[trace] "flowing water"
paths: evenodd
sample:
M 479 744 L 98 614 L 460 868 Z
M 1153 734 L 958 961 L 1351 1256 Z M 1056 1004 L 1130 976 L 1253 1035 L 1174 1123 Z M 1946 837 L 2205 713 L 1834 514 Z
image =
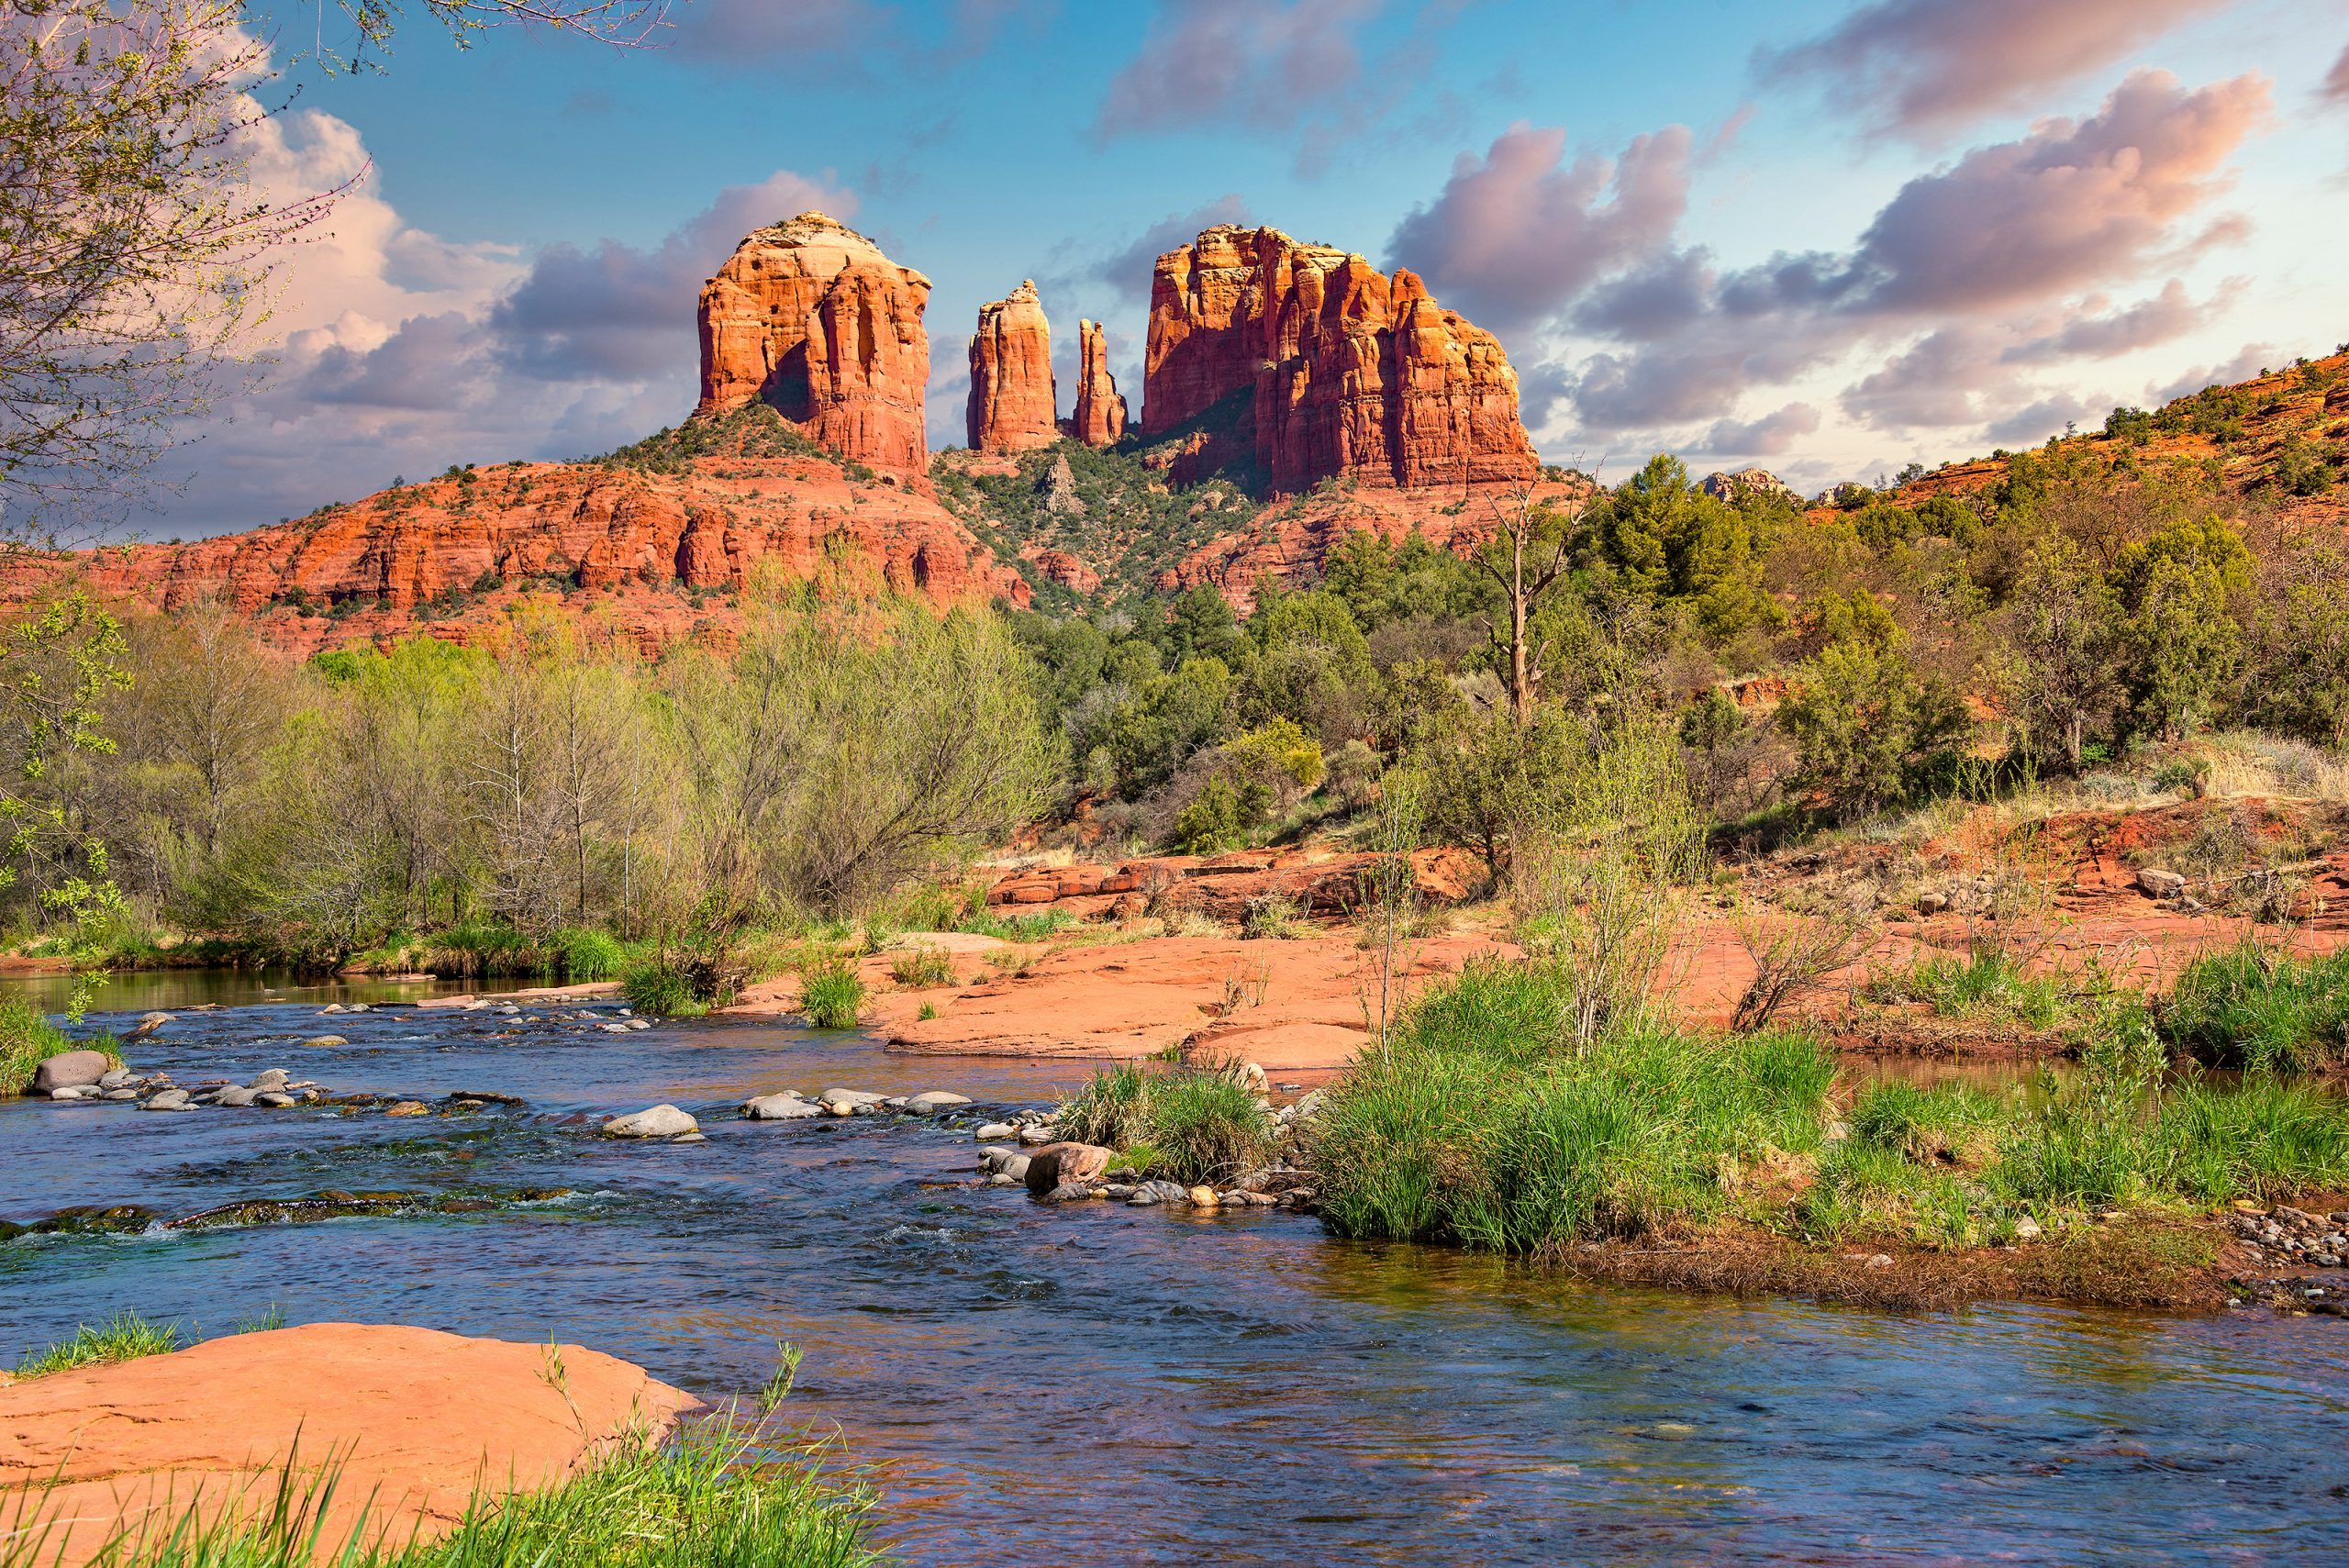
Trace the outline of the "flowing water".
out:
M 807 1352 L 793 1407 L 878 1469 L 890 1539 L 915 1563 L 1075 1558 L 1097 1563 L 2338 1562 L 2349 1556 L 2349 1329 L 2339 1320 L 2168 1317 L 2000 1307 L 1916 1315 L 1573 1285 L 1505 1262 L 1429 1249 L 1334 1242 L 1309 1218 L 1269 1210 L 1210 1218 L 1102 1204 L 1043 1208 L 1016 1191 L 973 1185 L 970 1131 L 893 1118 L 747 1124 L 729 1108 L 751 1091 L 950 1088 L 1000 1106 L 1038 1103 L 1084 1071 L 1074 1063 L 892 1056 L 859 1037 L 742 1022 L 692 1022 L 617 1036 L 583 1023 L 407 1008 L 317 1018 L 316 1004 L 270 1000 L 182 1018 L 133 1056 L 187 1083 L 284 1066 L 338 1090 L 518 1094 L 529 1108 L 405 1119 L 312 1109 L 144 1114 L 122 1106 L 0 1101 L 0 1218 L 25 1221 L 73 1204 L 139 1203 L 171 1217 L 233 1201 L 341 1189 L 495 1195 L 560 1186 L 572 1195 L 459 1213 L 0 1243 L 0 1353 L 14 1355 L 121 1307 L 214 1335 L 262 1316 L 404 1322 L 516 1340 L 565 1339 L 615 1353 L 714 1400 L 755 1391 L 785 1339 Z M 594 1118 L 666 1100 L 701 1116 L 707 1143 L 639 1145 L 593 1137 Z M 348 1045 L 300 1047 L 326 1029 Z

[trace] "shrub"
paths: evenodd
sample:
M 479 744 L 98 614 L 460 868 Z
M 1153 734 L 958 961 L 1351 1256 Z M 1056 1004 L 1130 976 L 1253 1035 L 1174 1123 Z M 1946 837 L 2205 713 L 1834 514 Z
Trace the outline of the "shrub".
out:
M 865 984 L 851 960 L 836 956 L 808 962 L 800 969 L 802 1009 L 810 1026 L 820 1029 L 852 1029 L 858 1025 L 866 997 Z
M 1122 1063 L 1101 1070 L 1073 1095 L 1063 1101 L 1054 1118 L 1065 1139 L 1116 1149 L 1126 1149 L 1144 1140 L 1153 1073 L 1131 1063 Z
M 150 1324 L 134 1311 L 123 1310 L 99 1325 L 80 1325 L 72 1338 L 27 1357 L 16 1368 L 17 1377 L 28 1378 L 76 1368 L 117 1362 L 173 1351 L 182 1347 L 177 1326 Z
M 696 1016 L 708 1010 L 707 1003 L 696 995 L 692 976 L 685 964 L 671 958 L 658 957 L 646 960 L 628 970 L 622 978 L 622 993 L 636 1011 L 651 1016 L 669 1017 Z
M 955 984 L 958 981 L 949 954 L 944 949 L 932 944 L 920 944 L 895 954 L 890 964 L 891 976 L 897 985 L 909 989 L 919 989 Z

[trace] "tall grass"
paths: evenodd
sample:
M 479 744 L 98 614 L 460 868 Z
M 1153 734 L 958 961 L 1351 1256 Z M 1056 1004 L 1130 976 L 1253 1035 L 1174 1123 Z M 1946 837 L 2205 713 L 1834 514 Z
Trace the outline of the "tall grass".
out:
M 150 1324 L 135 1312 L 127 1309 L 96 1325 L 82 1324 L 70 1339 L 27 1356 L 16 1368 L 17 1377 L 28 1378 L 88 1366 L 114 1363 L 172 1351 L 182 1347 L 177 1326 Z
M 1106 1067 L 1060 1106 L 1055 1119 L 1064 1138 L 1130 1152 L 1145 1151 L 1149 1173 L 1187 1184 L 1226 1183 L 1266 1162 L 1273 1151 L 1271 1128 L 1263 1106 L 1250 1089 L 1219 1073 L 1198 1069 L 1149 1070 L 1130 1062 Z
M 102 1036 L 87 1040 L 76 1040 L 59 1029 L 39 1007 L 22 996 L 0 1000 L 0 1096 L 27 1093 L 40 1063 L 51 1057 L 82 1049 L 101 1049 L 118 1066 L 121 1061 L 111 1036 Z
M 619 976 L 629 957 L 629 947 L 610 933 L 597 928 L 572 927 L 556 931 L 551 943 L 564 981 L 573 984 L 600 982 Z
M 622 994 L 637 1012 L 658 1017 L 697 1016 L 707 1011 L 707 1003 L 698 995 L 693 977 L 685 964 L 673 959 L 651 957 L 628 969 L 622 976 Z
M 2198 958 L 2182 971 L 2160 1020 L 2165 1038 L 2202 1062 L 2216 1066 L 2273 1072 L 2299 1072 L 2335 1067 L 2349 1062 L 2349 949 L 2303 960 L 2248 939 L 2232 950 Z
M 907 989 L 931 988 L 955 984 L 957 981 L 950 952 L 935 944 L 918 943 L 894 955 L 890 963 L 890 974 L 896 984 Z
M 92 1559 L 95 1568 L 859 1568 L 883 1561 L 867 1538 L 874 1494 L 828 1478 L 812 1455 L 780 1457 L 762 1445 L 757 1431 L 727 1419 L 663 1448 L 638 1439 L 557 1487 L 504 1497 L 478 1494 L 451 1533 L 429 1542 L 362 1509 L 353 1522 L 329 1527 L 340 1479 L 333 1468 L 307 1473 L 288 1465 L 232 1498 L 216 1497 L 155 1515 L 121 1531 Z M 0 1568 L 53 1568 L 63 1543 L 44 1525 L 36 1485 L 0 1506 Z
M 2040 1029 L 2053 1029 L 2065 1019 L 2065 982 L 2058 974 L 2025 973 L 2021 962 L 1995 948 L 1977 947 L 1963 955 L 1941 952 L 1924 954 L 1909 964 L 1867 979 L 1862 993 L 1874 1001 L 1921 1001 L 1941 1016 L 2007 1019 Z
M 852 1029 L 860 1023 L 867 989 L 852 961 L 835 955 L 806 962 L 800 972 L 802 1009 L 812 1027 L 822 1029 Z

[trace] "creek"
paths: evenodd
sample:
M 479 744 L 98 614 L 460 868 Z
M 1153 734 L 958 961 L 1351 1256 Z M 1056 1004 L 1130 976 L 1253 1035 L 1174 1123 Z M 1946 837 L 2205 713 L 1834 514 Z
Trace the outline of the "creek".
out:
M 127 1029 L 139 1009 L 222 1000 L 129 1048 L 136 1065 L 191 1083 L 284 1066 L 337 1091 L 518 1095 L 528 1107 L 406 1119 L 317 1107 L 145 1115 L 122 1106 L 0 1100 L 0 1218 L 27 1221 L 72 1205 L 141 1204 L 165 1216 L 337 1188 L 459 1195 L 563 1187 L 570 1195 L 462 1212 L 0 1242 L 0 1355 L 13 1358 L 124 1307 L 212 1337 L 276 1308 L 286 1320 L 396 1321 L 519 1340 L 569 1340 L 627 1358 L 713 1401 L 754 1392 L 786 1340 L 807 1351 L 792 1407 L 876 1470 L 886 1535 L 906 1562 L 943 1564 L 1057 1557 L 1107 1563 L 2339 1562 L 2349 1530 L 2349 1324 L 2253 1314 L 2189 1318 L 2002 1306 L 1921 1315 L 1575 1284 L 1508 1260 L 1330 1240 L 1313 1218 L 1269 1209 L 1209 1216 L 1097 1203 L 1051 1207 L 974 1182 L 970 1130 L 890 1117 L 751 1124 L 732 1115 L 743 1096 L 781 1089 L 957 1090 L 989 1106 L 1039 1104 L 1083 1076 L 1083 1063 L 888 1054 L 864 1037 L 740 1020 L 683 1022 L 618 1035 L 580 1021 L 405 1006 L 318 1017 L 328 996 L 195 975 L 159 978 L 91 1024 Z M 592 1135 L 602 1115 L 667 1101 L 701 1118 L 707 1143 L 629 1144 Z

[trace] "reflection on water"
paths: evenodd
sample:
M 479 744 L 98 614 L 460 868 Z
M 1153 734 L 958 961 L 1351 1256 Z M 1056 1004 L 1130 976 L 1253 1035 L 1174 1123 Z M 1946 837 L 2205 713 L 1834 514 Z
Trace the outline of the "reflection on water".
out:
M 397 1003 L 462 993 L 489 995 L 544 984 L 534 979 L 396 980 L 379 977 L 303 974 L 289 969 L 190 969 L 90 973 L 17 974 L 0 977 L 0 996 L 25 995 L 50 1013 L 62 1013 L 78 989 L 88 989 L 91 1011 L 133 1013 L 206 1005 L 230 1006 L 284 1002 L 322 1005 L 331 1002 Z
M 289 1319 L 397 1320 L 526 1340 L 554 1334 L 621 1354 L 711 1398 L 755 1389 L 781 1337 L 807 1349 L 796 1403 L 884 1472 L 892 1528 L 909 1560 L 942 1564 L 1056 1555 L 1108 1563 L 2333 1562 L 2349 1520 L 2349 1341 L 2338 1322 L 2207 1319 L 2009 1307 L 1913 1316 L 1573 1284 L 1507 1259 L 1329 1240 L 1312 1220 L 1268 1210 L 1208 1219 L 1097 1204 L 1052 1211 L 965 1181 L 974 1145 L 967 1130 L 876 1119 L 751 1125 L 727 1109 L 752 1089 L 953 1088 L 990 1104 L 1035 1103 L 1081 1072 L 1066 1062 L 912 1058 L 763 1024 L 702 1022 L 615 1037 L 584 1024 L 399 1009 L 334 1017 L 347 1046 L 303 1049 L 316 1008 L 279 1005 L 188 1016 L 138 1058 L 190 1080 L 287 1064 L 338 1088 L 521 1094 L 529 1110 L 431 1121 L 219 1110 L 163 1117 L 98 1106 L 0 1104 L 0 1218 L 22 1218 L 71 1203 L 138 1201 L 167 1213 L 330 1186 L 434 1192 L 568 1186 L 572 1199 L 488 1212 L 156 1237 L 47 1240 L 0 1246 L 0 1352 L 49 1341 L 81 1319 L 126 1307 L 217 1332 L 277 1303 Z M 643 1147 L 593 1139 L 586 1116 L 662 1100 L 703 1117 L 707 1144 Z

